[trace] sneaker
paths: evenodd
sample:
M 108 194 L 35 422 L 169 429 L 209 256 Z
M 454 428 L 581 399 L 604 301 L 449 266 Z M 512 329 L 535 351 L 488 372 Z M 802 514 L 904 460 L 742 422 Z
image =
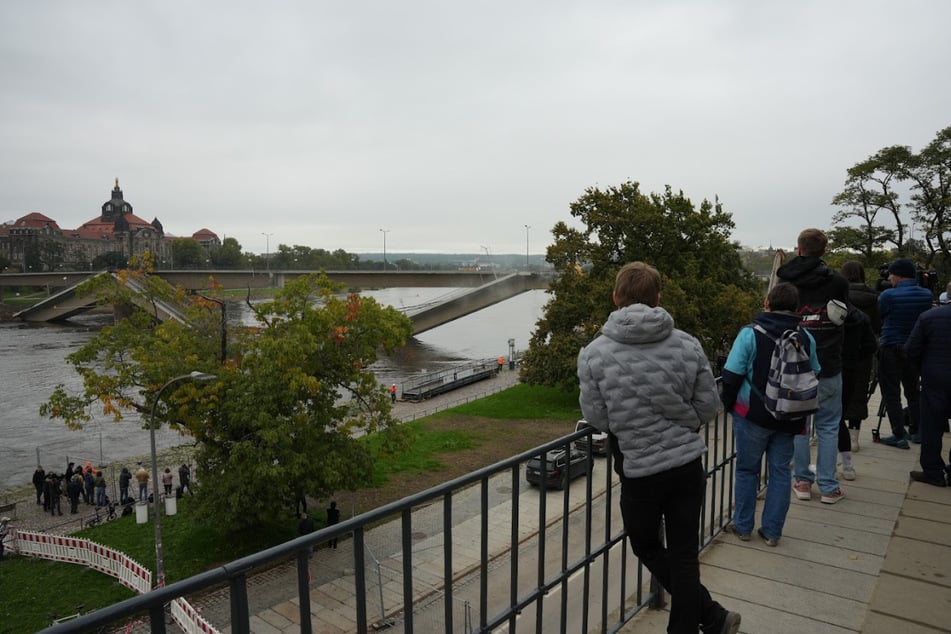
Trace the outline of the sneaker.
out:
M 820 502 L 827 504 L 834 504 L 846 496 L 844 492 L 840 487 L 829 493 L 822 493 Z
M 935 474 L 923 471 L 911 471 L 910 476 L 912 480 L 940 487 L 946 487 L 947 483 L 946 478 L 942 475 Z
M 843 467 L 842 472 L 842 476 L 844 480 L 851 481 L 855 480 L 856 476 L 856 473 L 853 466 L 846 466 L 848 467 Z
M 796 496 L 799 500 L 811 500 L 812 495 L 811 490 L 812 483 L 804 480 L 800 481 L 796 480 L 793 485 L 793 489 Z
M 750 533 L 742 533 L 738 531 L 733 523 L 730 523 L 726 530 L 731 533 L 735 535 L 740 541 L 747 542 L 749 541 L 751 537 Z
M 921 440 L 920 433 L 911 433 L 908 437 L 912 443 L 917 444 L 921 444 Z
M 758 530 L 758 534 L 763 540 L 766 545 L 772 547 L 776 547 L 778 544 L 778 539 L 771 538 L 766 535 L 760 527 Z
M 882 437 L 880 441 L 882 444 L 902 449 L 911 449 L 907 439 L 903 437 L 900 438 L 893 435 L 892 436 Z
M 738 612 L 727 611 L 724 620 L 724 622 L 720 630 L 720 634 L 737 634 L 741 623 L 741 616 Z

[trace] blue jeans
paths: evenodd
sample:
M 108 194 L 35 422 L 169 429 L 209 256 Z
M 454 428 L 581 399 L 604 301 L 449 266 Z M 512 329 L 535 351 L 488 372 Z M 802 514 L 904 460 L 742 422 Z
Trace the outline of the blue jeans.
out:
M 781 537 L 790 502 L 791 477 L 789 464 L 793 457 L 794 447 L 793 434 L 769 429 L 753 423 L 733 413 L 733 420 L 737 455 L 736 460 L 734 527 L 738 533 L 751 534 L 754 527 L 757 494 L 759 482 L 761 459 L 765 452 L 768 469 L 767 490 L 761 518 L 761 528 L 767 537 L 777 539 Z
M 107 502 L 106 501 L 107 496 L 105 487 L 96 487 L 96 506 L 106 506 Z
M 819 409 L 806 425 L 806 434 L 796 434 L 794 441 L 794 476 L 797 481 L 807 481 L 811 483 L 817 479 L 820 491 L 824 494 L 832 493 L 840 486 L 836 476 L 836 467 L 839 425 L 842 413 L 842 377 L 840 372 L 837 376 L 820 378 L 818 395 Z M 810 459 L 809 425 L 815 423 L 817 442 L 816 475 L 809 470 Z

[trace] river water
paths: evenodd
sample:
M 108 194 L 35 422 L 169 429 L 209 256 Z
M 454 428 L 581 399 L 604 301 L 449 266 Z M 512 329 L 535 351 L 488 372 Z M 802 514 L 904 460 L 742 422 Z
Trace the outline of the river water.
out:
M 110 323 L 111 315 L 87 314 L 76 317 L 66 324 L 0 323 L 0 489 L 28 483 L 38 461 L 47 470 L 64 471 L 68 461 L 106 465 L 133 456 L 148 455 L 150 448 L 149 434 L 140 418 L 132 414 L 117 425 L 95 408 L 90 413 L 94 419 L 81 431 L 70 431 L 59 421 L 51 421 L 40 416 L 39 407 L 60 383 L 76 393 L 81 389 L 81 380 L 65 361 L 66 355 L 80 348 L 104 325 Z M 381 384 L 400 383 L 412 375 L 440 370 L 471 360 L 495 359 L 509 354 L 508 339 L 514 339 L 516 352 L 526 349 L 530 335 L 548 297 L 544 291 L 530 291 L 419 335 L 391 357 L 383 359 L 372 367 Z M 455 289 L 380 289 L 369 294 L 382 303 L 408 310 L 455 293 Z M 183 444 L 185 440 L 176 432 L 161 427 L 156 433 L 156 443 L 159 450 Z M 229 321 L 247 321 L 247 308 L 238 303 L 228 304 Z

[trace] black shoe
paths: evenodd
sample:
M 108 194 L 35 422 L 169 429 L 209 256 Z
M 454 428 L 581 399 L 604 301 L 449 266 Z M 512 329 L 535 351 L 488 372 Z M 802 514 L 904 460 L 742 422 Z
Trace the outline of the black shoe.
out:
M 938 475 L 922 471 L 911 471 L 910 474 L 911 479 L 915 481 L 924 483 L 939 487 L 944 487 L 948 486 L 946 478 L 941 475 Z

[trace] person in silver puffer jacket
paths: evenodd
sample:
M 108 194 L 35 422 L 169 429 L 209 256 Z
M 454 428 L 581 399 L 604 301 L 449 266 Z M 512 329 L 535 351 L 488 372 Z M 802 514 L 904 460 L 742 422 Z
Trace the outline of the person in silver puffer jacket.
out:
M 740 616 L 715 602 L 699 579 L 698 534 L 706 478 L 701 459 L 707 449 L 697 430 L 716 416 L 720 403 L 711 367 L 697 339 L 675 328 L 672 317 L 659 305 L 661 277 L 657 269 L 638 261 L 623 266 L 616 276 L 613 298 L 618 309 L 611 313 L 597 338 L 581 350 L 578 359 L 581 410 L 589 424 L 611 435 L 615 464 L 621 483 L 621 514 L 634 553 L 672 596 L 668 632 L 734 634 L 739 630 Z M 666 547 L 659 534 L 662 524 L 666 532 Z

